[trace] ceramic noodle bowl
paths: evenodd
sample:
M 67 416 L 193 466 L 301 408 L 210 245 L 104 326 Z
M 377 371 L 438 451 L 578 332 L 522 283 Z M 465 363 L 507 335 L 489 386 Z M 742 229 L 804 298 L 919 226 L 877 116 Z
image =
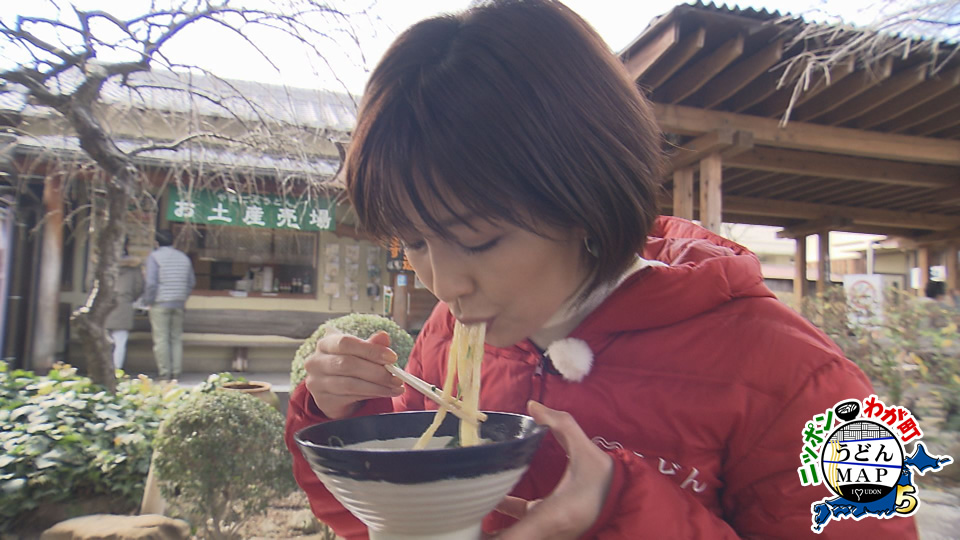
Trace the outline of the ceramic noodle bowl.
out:
M 454 438 L 458 432 L 459 420 L 449 413 L 426 450 L 412 450 L 413 445 L 434 418 L 434 411 L 414 411 L 352 418 L 314 425 L 300 430 L 295 436 L 296 442 L 320 480 L 339 501 L 368 527 L 371 540 L 475 540 L 481 538 L 481 521 L 510 491 L 527 468 L 547 429 L 538 425 L 528 416 L 505 413 L 487 413 L 488 419 L 481 424 L 480 436 L 485 442 L 479 446 L 457 447 Z

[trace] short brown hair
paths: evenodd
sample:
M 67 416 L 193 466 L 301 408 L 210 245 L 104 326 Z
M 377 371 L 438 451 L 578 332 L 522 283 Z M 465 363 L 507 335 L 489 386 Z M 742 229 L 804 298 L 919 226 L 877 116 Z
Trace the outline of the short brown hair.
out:
M 411 205 L 431 231 L 447 236 L 437 217 L 437 206 L 453 213 L 450 200 L 456 200 L 470 213 L 492 220 L 502 220 L 540 234 L 544 225 L 557 228 L 583 228 L 600 251 L 592 260 L 593 276 L 587 292 L 621 274 L 642 247 L 658 211 L 657 198 L 662 159 L 661 138 L 651 108 L 599 35 L 581 18 L 559 2 L 548 0 L 487 1 L 460 14 L 439 16 L 419 22 L 398 37 L 373 72 L 368 82 L 345 163 L 346 189 L 364 230 L 382 239 L 397 235 L 410 225 L 404 210 Z

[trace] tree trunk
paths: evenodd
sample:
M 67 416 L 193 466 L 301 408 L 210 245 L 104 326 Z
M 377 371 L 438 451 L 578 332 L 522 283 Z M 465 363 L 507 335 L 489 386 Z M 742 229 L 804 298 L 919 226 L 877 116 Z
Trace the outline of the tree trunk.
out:
M 105 185 L 107 210 L 103 226 L 95 228 L 91 239 L 98 255 L 94 272 L 94 282 L 86 303 L 73 313 L 72 320 L 86 357 L 88 374 L 95 383 L 102 385 L 112 392 L 117 388 L 112 356 L 112 346 L 104 326 L 105 319 L 116 305 L 116 285 L 118 274 L 118 266 L 126 231 L 126 216 L 136 185 L 137 171 L 131 159 L 116 146 L 103 129 L 92 113 L 92 101 L 85 103 L 76 102 L 63 111 L 76 131 L 82 148 L 106 173 Z
M 37 300 L 38 307 L 33 335 L 32 358 L 31 366 L 37 373 L 46 373 L 52 368 L 55 355 L 58 331 L 60 284 L 63 244 L 63 203 L 61 189 L 61 179 L 59 173 L 46 178 L 44 183 L 43 200 L 45 211 L 43 230 L 41 258 L 39 272 Z
M 94 282 L 86 303 L 73 313 L 72 319 L 86 358 L 88 374 L 95 383 L 103 385 L 111 391 L 115 391 L 116 383 L 112 354 L 112 345 L 104 325 L 106 317 L 116 305 L 116 283 L 118 275 L 118 263 L 125 233 L 125 217 L 128 201 L 125 191 L 114 186 L 108 180 L 107 185 L 107 211 L 103 227 L 94 230 L 92 240 L 96 245 L 97 259 L 94 271 Z

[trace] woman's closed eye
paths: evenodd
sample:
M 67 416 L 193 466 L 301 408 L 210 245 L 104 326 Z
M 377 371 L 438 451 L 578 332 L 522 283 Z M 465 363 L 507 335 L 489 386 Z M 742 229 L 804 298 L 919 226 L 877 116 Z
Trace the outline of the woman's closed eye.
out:
M 425 240 L 416 240 L 411 242 L 403 241 L 402 244 L 404 251 L 418 251 L 426 247 L 426 243 Z
M 491 249 L 499 243 L 500 239 L 499 237 L 492 240 L 482 244 L 474 246 L 463 246 L 463 249 L 470 254 L 477 254 L 482 253 Z

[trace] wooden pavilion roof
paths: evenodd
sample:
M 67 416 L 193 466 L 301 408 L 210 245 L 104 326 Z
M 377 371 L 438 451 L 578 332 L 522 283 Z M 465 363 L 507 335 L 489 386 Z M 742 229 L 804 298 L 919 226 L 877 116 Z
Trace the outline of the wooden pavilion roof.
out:
M 815 43 L 794 39 L 812 23 L 763 11 L 732 9 L 699 3 L 679 6 L 652 22 L 619 56 L 653 104 L 659 122 L 672 146 L 671 170 L 693 166 L 706 155 L 720 151 L 723 160 L 722 205 L 723 221 L 783 226 L 787 236 L 835 230 L 903 236 L 922 243 L 960 238 L 960 53 L 944 60 L 958 45 L 914 39 L 911 54 L 874 59 L 848 58 L 832 67 L 828 81 L 820 74 L 814 75 L 806 90 L 798 95 L 785 128 L 781 125 L 795 86 L 790 80 L 781 81 L 789 61 L 810 50 Z M 663 206 L 668 213 L 675 203 L 664 196 Z M 669 174 L 663 185 L 669 193 L 673 187 Z

